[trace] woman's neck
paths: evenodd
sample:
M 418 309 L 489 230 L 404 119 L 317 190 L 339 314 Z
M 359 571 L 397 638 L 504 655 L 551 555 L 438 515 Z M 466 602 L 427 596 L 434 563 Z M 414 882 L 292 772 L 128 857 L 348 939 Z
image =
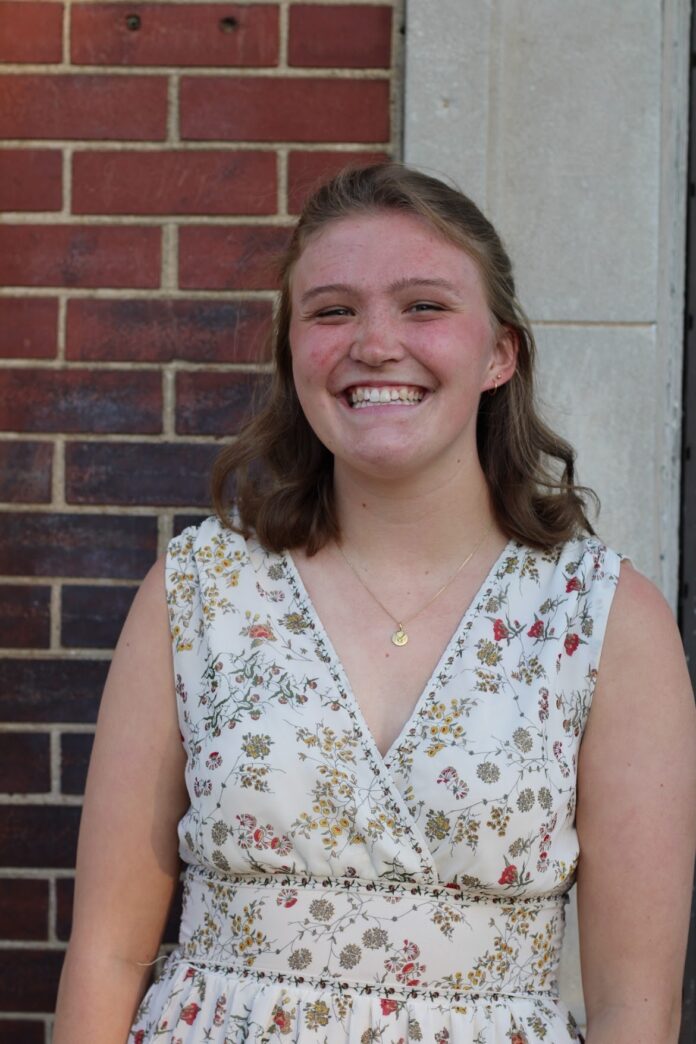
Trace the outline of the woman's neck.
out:
M 484 544 L 499 542 L 503 535 L 496 523 L 486 482 L 477 461 L 471 468 L 437 480 L 422 476 L 415 482 L 388 483 L 337 467 L 334 478 L 336 505 L 341 532 L 341 545 L 365 566 L 376 566 L 381 574 L 387 567 L 401 569 L 417 560 L 421 566 L 446 567 L 462 557 L 484 537 Z

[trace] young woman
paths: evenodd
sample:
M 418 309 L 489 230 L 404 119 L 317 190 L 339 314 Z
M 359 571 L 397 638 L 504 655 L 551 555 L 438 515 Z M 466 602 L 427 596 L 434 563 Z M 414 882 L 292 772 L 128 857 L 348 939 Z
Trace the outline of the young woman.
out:
M 344 172 L 308 200 L 285 260 L 275 336 L 275 366 L 268 403 L 221 458 L 214 481 L 218 515 L 181 534 L 146 578 L 125 626 L 107 682 L 90 770 L 79 848 L 75 924 L 61 985 L 54 1044 L 121 1044 L 265 1041 L 497 1044 L 556 1044 L 579 1039 L 573 1018 L 557 998 L 555 978 L 566 894 L 577 876 L 588 1044 L 665 1044 L 676 1041 L 694 851 L 695 709 L 671 612 L 651 584 L 594 537 L 573 472 L 571 448 L 540 422 L 532 403 L 534 339 L 516 300 L 509 261 L 492 226 L 466 197 L 440 182 L 395 164 Z M 180 945 L 142 999 L 183 859 L 186 870 Z M 233 475 L 237 493 L 229 516 L 224 491 Z

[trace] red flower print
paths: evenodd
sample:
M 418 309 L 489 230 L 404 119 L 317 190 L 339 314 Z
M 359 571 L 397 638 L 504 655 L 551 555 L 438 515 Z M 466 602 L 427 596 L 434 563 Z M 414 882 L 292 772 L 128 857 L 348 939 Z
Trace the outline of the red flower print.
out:
M 514 1033 L 510 1039 L 510 1044 L 528 1044 L 527 1036 L 519 1033 Z
M 582 585 L 580 581 L 576 576 L 567 581 L 566 588 L 566 592 L 570 593 L 574 591 L 581 590 Z
M 517 880 L 518 874 L 517 867 L 513 864 L 509 864 L 504 869 L 499 879 L 498 883 L 502 885 L 515 884 Z
M 145 1030 L 138 1030 L 134 1037 L 134 1044 L 144 1044 L 145 1034 Z
M 273 1017 L 274 1024 L 279 1028 L 281 1033 L 289 1033 L 291 1026 L 289 1014 L 276 1006 Z
M 382 999 L 380 1003 L 382 1014 L 386 1016 L 395 1012 L 398 1008 L 398 1004 L 395 1000 L 389 999 Z
M 192 1002 L 184 1007 L 180 1016 L 180 1021 L 182 1020 L 189 1025 L 192 1025 L 200 1010 L 200 1006 L 194 1002 Z
M 527 633 L 528 636 L 534 638 L 538 638 L 543 636 L 543 631 L 544 629 L 542 620 L 536 619 L 530 628 Z
M 573 633 L 570 633 L 566 635 L 564 642 L 564 647 L 568 656 L 572 656 L 577 649 L 580 643 L 580 639 L 578 635 Z
M 189 967 L 186 971 L 184 978 L 184 981 L 194 977 L 195 973 L 195 969 L 193 967 Z
M 493 624 L 494 638 L 497 641 L 501 641 L 509 636 L 509 631 L 501 619 L 496 619 Z
M 260 624 L 254 624 L 249 627 L 248 632 L 249 637 L 257 639 L 275 640 L 275 636 L 273 631 L 270 627 Z

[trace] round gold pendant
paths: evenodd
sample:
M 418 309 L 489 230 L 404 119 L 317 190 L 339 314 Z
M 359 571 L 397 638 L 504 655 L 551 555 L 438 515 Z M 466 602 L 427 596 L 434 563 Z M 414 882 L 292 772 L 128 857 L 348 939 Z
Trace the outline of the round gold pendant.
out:
M 407 644 L 408 640 L 408 636 L 401 625 L 392 635 L 391 638 L 392 643 L 396 646 L 401 647 Z

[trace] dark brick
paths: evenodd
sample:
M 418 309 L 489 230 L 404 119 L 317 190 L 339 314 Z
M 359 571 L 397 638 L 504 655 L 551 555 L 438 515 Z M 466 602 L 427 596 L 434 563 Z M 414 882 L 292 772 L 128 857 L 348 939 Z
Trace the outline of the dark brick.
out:
M 48 503 L 51 499 L 51 491 L 53 447 L 49 442 L 30 442 L 11 440 L 0 442 L 0 500 L 12 503 Z
M 98 708 L 109 664 L 105 661 L 66 659 L 23 659 L 1 658 L 0 663 L 0 722 L 44 724 L 60 722 L 73 723 L 95 723 L 97 716 Z
M 0 535 L 0 576 L 69 576 L 77 578 L 92 578 L 141 579 L 155 560 L 157 552 L 157 518 L 90 514 L 52 514 L 16 512 L 4 514 Z
M 278 6 L 258 4 L 241 6 L 198 2 L 185 4 L 112 2 L 75 4 L 72 10 L 71 56 L 73 63 L 154 66 L 271 66 L 277 64 L 279 43 Z M 134 14 L 140 16 L 140 27 L 135 31 L 128 28 L 126 17 Z M 223 25 L 223 18 L 235 20 Z
M 42 586 L 0 584 L 0 646 L 7 648 L 46 648 L 50 642 L 50 588 Z
M 93 742 L 93 735 L 84 733 L 64 733 L 61 737 L 61 790 L 63 794 L 83 795 Z
M 75 861 L 77 837 L 81 811 L 80 807 L 53 805 L 0 805 L 0 865 L 5 867 L 40 868 L 73 868 Z
M 290 238 L 290 230 L 282 227 L 254 226 L 215 227 L 211 226 L 189 226 L 180 228 L 179 253 L 179 274 L 180 286 L 185 289 L 214 289 L 259 290 L 276 288 L 278 264 Z
M 56 935 L 59 940 L 67 942 L 71 936 L 74 898 L 74 878 L 62 877 L 56 880 Z
M 210 471 L 220 449 L 212 444 L 158 443 L 118 443 L 77 442 L 66 445 L 66 498 L 69 503 L 90 504 L 121 504 L 176 506 L 188 505 L 205 506 L 210 502 Z
M 45 1026 L 43 1022 L 27 1019 L 0 1019 L 0 1044 L 45 1044 Z
M 77 152 L 73 159 L 73 212 L 77 214 L 211 214 L 267 215 L 275 213 L 277 208 L 276 157 L 272 152 L 238 151 L 128 151 L 121 152 Z
M 180 89 L 181 133 L 183 139 L 196 140 L 330 142 L 386 142 L 389 137 L 389 85 L 387 80 L 361 80 L 336 78 L 272 77 L 229 77 L 183 76 Z
M 155 434 L 162 430 L 162 398 L 160 373 L 152 371 L 132 371 L 56 370 L 20 368 L 0 370 L 0 424 L 4 430 L 23 432 L 66 432 L 112 433 L 127 432 Z
M 359 68 L 364 67 L 389 68 L 391 58 L 391 7 L 332 3 L 323 4 L 292 4 L 290 8 L 288 56 L 288 65 L 307 67 Z
M 53 211 L 60 210 L 62 205 L 62 156 L 58 150 L 16 149 L 0 150 L 0 210 L 9 211 Z M 2 17 L 1 4 L 0 5 L 0 25 Z
M 8 286 L 50 286 L 92 288 L 154 288 L 159 286 L 161 233 L 159 228 L 129 226 L 7 225 L 0 228 L 0 282 Z
M 201 362 L 263 362 L 269 358 L 269 335 L 271 323 L 271 304 L 267 301 L 169 300 L 75 299 L 68 302 L 67 321 L 67 358 L 88 361 L 112 360 L 123 361 L 162 362 L 179 359 Z
M 165 76 L 129 76 L 100 74 L 88 75 L 65 75 L 8 74 L 0 77 L 0 138 L 155 141 L 165 139 L 167 112 L 167 81 Z
M 0 358 L 51 358 L 56 356 L 58 303 L 54 298 L 0 298 Z
M 51 785 L 50 772 L 50 745 L 49 736 L 45 733 L 18 733 L 0 732 L 0 793 L 10 794 L 19 793 L 44 793 L 50 790 Z
M 4 0 L 0 5 L 0 61 L 8 63 L 47 63 L 60 62 L 62 57 L 62 36 L 63 4 L 48 2 L 33 2 L 29 0 Z
M 64 647 L 101 648 L 113 648 L 116 642 L 136 592 L 137 588 L 73 584 L 62 586 L 62 599 L 61 643 Z
M 64 957 L 62 951 L 52 950 L 29 950 L 12 949 L 0 951 L 0 1011 L 16 1012 L 23 1011 L 28 1013 L 49 1012 L 54 1011 L 58 983 Z M 24 1036 L 14 1039 L 13 1044 L 28 1044 L 29 1036 Z
M 178 373 L 177 377 L 176 432 L 185 435 L 227 435 L 236 433 L 250 414 L 250 401 L 254 391 L 265 378 L 254 374 L 227 373 L 198 371 Z
M 48 881 L 36 879 L 3 878 L 0 887 L 0 938 L 15 940 L 46 940 L 48 935 L 48 912 L 49 890 Z
M 288 161 L 288 209 L 293 213 L 299 213 L 307 196 L 323 182 L 345 168 L 367 165 L 385 161 L 389 158 L 385 152 L 347 152 L 325 151 L 309 152 L 291 151 Z

